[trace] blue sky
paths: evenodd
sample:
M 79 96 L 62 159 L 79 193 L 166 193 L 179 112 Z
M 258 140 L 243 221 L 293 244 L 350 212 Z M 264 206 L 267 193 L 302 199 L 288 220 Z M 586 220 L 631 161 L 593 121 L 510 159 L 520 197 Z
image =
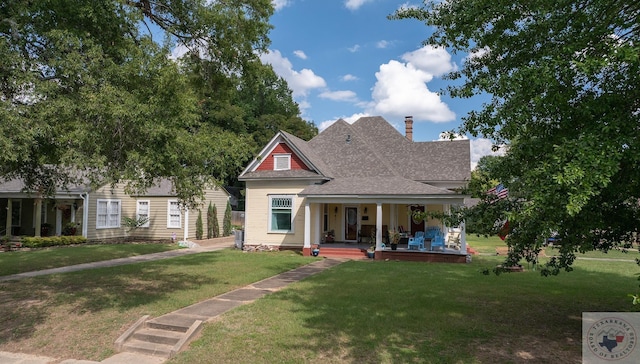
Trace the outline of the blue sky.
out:
M 438 92 L 458 81 L 444 80 L 443 76 L 453 70 L 461 68 L 467 58 L 466 54 L 453 54 L 445 49 L 422 44 L 433 30 L 418 20 L 390 20 L 386 17 L 402 7 L 421 6 L 422 0 L 399 1 L 395 0 L 272 0 L 276 10 L 270 21 L 274 28 L 269 34 L 271 41 L 268 53 L 260 56 L 263 63 L 271 64 L 277 74 L 286 80 L 305 120 L 313 121 L 321 131 L 340 118 L 352 123 L 362 116 L 382 116 L 404 134 L 404 116 L 413 116 L 413 141 L 438 141 L 442 132 L 454 130 L 461 125 L 461 119 L 471 110 L 480 109 L 487 96 L 479 96 L 469 99 L 452 99 Z M 481 157 L 492 153 L 490 140 L 471 137 L 471 169 Z M 178 57 L 184 53 L 184 46 L 178 46 L 171 56 Z
M 404 116 L 411 115 L 414 120 L 414 141 L 438 140 L 442 132 L 457 128 L 468 111 L 480 108 L 485 97 L 477 97 L 470 99 L 454 99 L 438 95 L 439 91 L 455 81 L 441 79 L 448 72 L 461 67 L 467 54 L 453 54 L 442 48 L 423 46 L 422 42 L 430 35 L 430 28 L 418 20 L 390 20 L 386 17 L 400 7 L 421 5 L 418 1 L 412 2 L 388 0 L 274 0 L 276 11 L 270 22 L 274 27 L 269 36 L 272 41 L 269 54 L 261 56 L 264 63 L 270 63 L 276 72 L 287 81 L 301 109 L 303 118 L 313 122 L 322 130 L 340 118 L 352 123 L 361 116 L 380 115 L 404 134 Z M 472 168 L 482 155 L 491 154 L 491 142 L 485 139 L 473 138 L 471 142 L 472 154 Z

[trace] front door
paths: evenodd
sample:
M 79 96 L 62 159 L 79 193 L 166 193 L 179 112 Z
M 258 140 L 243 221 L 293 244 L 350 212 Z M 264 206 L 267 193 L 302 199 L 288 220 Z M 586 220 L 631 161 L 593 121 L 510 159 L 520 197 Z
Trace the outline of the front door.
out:
M 358 236 L 357 215 L 357 207 L 345 207 L 345 240 L 350 241 L 356 241 Z

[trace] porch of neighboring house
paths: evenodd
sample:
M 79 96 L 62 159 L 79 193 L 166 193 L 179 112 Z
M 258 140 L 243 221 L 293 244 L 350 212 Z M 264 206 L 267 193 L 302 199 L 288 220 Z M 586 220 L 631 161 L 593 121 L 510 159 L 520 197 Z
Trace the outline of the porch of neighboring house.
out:
M 412 211 L 447 211 L 455 201 L 426 200 L 421 202 L 400 203 L 305 203 L 305 233 L 304 255 L 312 255 L 313 248 L 319 247 L 319 256 L 328 257 L 342 257 L 356 259 L 368 259 L 368 250 L 375 250 L 372 257 L 377 260 L 388 260 L 465 263 L 468 259 L 464 226 L 454 228 L 445 226 L 442 221 L 431 219 L 416 221 L 412 218 Z M 414 245 L 417 232 L 423 232 L 435 229 L 440 236 L 437 242 L 426 236 L 420 245 Z M 396 250 L 392 250 L 389 240 L 389 230 L 401 233 Z
M 67 196 L 62 198 L 40 199 L 29 196 L 16 195 L 11 197 L 0 198 L 0 236 L 6 237 L 11 241 L 19 241 L 21 236 L 44 236 L 67 235 L 82 235 L 82 229 L 83 199 Z

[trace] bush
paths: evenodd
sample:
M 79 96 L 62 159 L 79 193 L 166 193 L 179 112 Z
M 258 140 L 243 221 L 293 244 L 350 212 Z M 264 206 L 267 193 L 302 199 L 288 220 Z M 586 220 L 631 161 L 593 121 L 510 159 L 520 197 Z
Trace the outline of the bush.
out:
M 223 236 L 227 236 L 231 235 L 231 225 L 232 213 L 231 206 L 229 201 L 227 201 L 227 204 L 224 216 L 223 223 Z
M 54 236 L 52 237 L 22 237 L 21 242 L 23 247 L 34 248 L 40 248 L 56 246 L 61 246 L 77 244 L 82 244 L 87 242 L 86 238 L 82 236 Z
M 199 210 L 198 216 L 196 222 L 196 239 L 198 240 L 202 240 L 203 236 L 203 223 L 201 210 Z

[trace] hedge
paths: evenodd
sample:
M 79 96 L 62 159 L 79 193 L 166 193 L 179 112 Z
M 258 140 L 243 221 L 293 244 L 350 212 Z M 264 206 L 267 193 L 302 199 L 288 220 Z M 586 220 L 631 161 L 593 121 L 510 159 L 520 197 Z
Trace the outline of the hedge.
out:
M 82 236 L 54 236 L 52 237 L 22 237 L 21 242 L 23 247 L 34 248 L 39 248 L 55 246 L 60 246 L 78 244 L 82 244 L 87 242 L 86 238 Z

